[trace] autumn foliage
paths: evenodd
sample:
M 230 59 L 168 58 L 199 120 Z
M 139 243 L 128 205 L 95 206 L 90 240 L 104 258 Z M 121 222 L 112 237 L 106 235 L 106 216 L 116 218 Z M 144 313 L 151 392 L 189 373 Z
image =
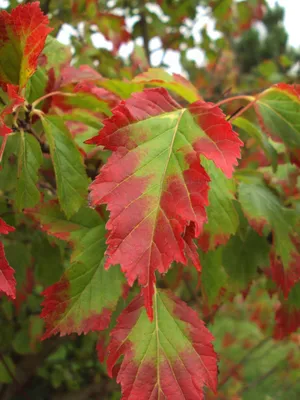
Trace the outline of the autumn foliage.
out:
M 237 313 L 243 308 L 246 317 L 274 339 L 295 341 L 300 323 L 300 235 L 299 201 L 300 153 L 300 85 L 291 82 L 274 83 L 262 88 L 259 82 L 252 93 L 210 96 L 204 73 L 192 82 L 177 74 L 170 75 L 162 69 L 149 67 L 145 54 L 140 49 L 133 54 L 131 64 L 117 77 L 104 76 L 91 64 L 72 61 L 71 51 L 50 35 L 57 27 L 42 11 L 38 1 L 0 12 L 0 81 L 1 89 L 0 130 L 0 236 L 0 291 L 12 301 L 18 311 L 37 286 L 42 288 L 42 326 L 37 337 L 44 340 L 56 335 L 98 333 L 98 357 L 107 364 L 107 374 L 120 382 L 123 400 L 202 399 L 243 398 L 238 382 L 243 381 L 243 373 L 228 359 L 218 383 L 218 364 L 224 361 L 213 348 L 214 337 L 205 323 L 213 324 L 217 313 Z M 121 45 L 131 40 L 124 18 L 99 9 L 96 1 L 74 1 L 71 11 L 73 19 L 79 21 L 81 13 L 90 16 L 90 27 L 95 26 L 113 45 L 112 54 L 116 56 Z M 245 14 L 243 1 L 227 9 L 226 16 L 237 22 L 230 34 L 235 37 L 250 28 L 253 22 L 262 19 L 265 11 L 263 1 L 254 1 Z M 21 241 L 31 246 L 30 272 L 14 272 L 10 246 Z M 216 331 L 214 336 L 227 348 L 235 344 L 234 333 Z M 210 5 L 221 29 L 225 29 L 217 6 Z M 233 379 L 238 388 L 230 392 L 223 389 L 228 379 Z M 89 49 L 83 47 L 80 54 L 84 60 Z M 161 9 L 166 10 L 168 1 L 160 1 Z M 244 349 L 253 344 L 244 340 Z M 35 252 L 44 247 L 49 253 Z M 189 290 L 193 301 L 187 304 Z M 180 20 L 174 9 L 174 18 Z

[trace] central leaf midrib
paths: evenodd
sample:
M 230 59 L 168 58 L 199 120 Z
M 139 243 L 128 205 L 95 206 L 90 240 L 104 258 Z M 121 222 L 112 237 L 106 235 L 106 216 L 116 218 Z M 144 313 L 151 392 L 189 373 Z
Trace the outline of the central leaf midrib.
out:
M 165 169 L 163 173 L 161 179 L 160 184 L 159 197 L 158 195 L 159 200 L 157 205 L 156 208 L 156 213 L 153 225 L 153 228 L 151 242 L 151 248 L 152 246 L 157 223 L 157 219 L 159 214 L 162 192 L 163 184 L 164 186 L 165 177 L 173 151 L 173 148 L 175 140 L 179 125 L 181 121 L 183 115 L 186 110 L 187 109 L 182 109 L 181 113 L 176 124 L 174 128 L 174 132 L 173 137 L 171 142 L 168 156 Z M 148 284 L 150 280 L 150 267 L 149 269 L 151 259 L 152 251 L 149 252 L 148 273 Z

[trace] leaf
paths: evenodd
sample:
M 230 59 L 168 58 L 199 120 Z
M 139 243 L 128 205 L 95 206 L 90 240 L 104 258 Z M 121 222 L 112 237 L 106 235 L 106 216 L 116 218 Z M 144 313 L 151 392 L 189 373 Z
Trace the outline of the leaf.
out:
M 105 232 L 104 226 L 100 226 L 92 229 L 82 237 L 81 244 L 81 248 L 77 250 L 77 255 L 73 260 L 73 264 L 67 270 L 59 282 L 51 286 L 44 291 L 45 299 L 43 303 L 43 310 L 41 316 L 45 320 L 46 326 L 46 331 L 42 339 L 47 338 L 59 332 L 61 336 L 75 332 L 79 334 L 102 330 L 108 327 L 111 314 L 121 296 L 123 283 L 121 274 L 119 268 L 113 268 L 108 271 L 104 270 Z
M 276 254 L 280 256 L 285 268 L 288 268 L 292 255 L 296 250 L 291 238 L 296 221 L 296 214 L 294 210 L 283 207 L 278 198 L 269 188 L 262 183 L 252 182 L 242 183 L 239 186 L 239 200 L 243 210 L 251 225 L 258 233 L 262 234 L 263 229 L 265 226 L 272 230 L 274 237 L 274 243 Z
M 218 245 L 226 243 L 231 235 L 235 234 L 239 224 L 239 219 L 233 201 L 235 198 L 236 186 L 233 179 L 227 179 L 221 171 L 214 165 L 212 161 L 206 160 L 202 160 L 202 164 L 211 179 L 208 198 L 209 200 L 209 204 L 206 209 L 208 221 L 204 226 L 204 230 L 198 241 L 201 248 L 205 251 L 213 249 Z
M 33 136 L 27 133 L 21 133 L 19 142 L 18 163 L 18 178 L 16 188 L 16 203 L 17 209 L 21 210 L 24 208 L 34 207 L 40 199 L 40 193 L 36 186 L 38 179 L 38 171 L 43 161 L 43 155 L 39 144 Z
M 14 271 L 9 264 L 5 256 L 4 247 L 3 243 L 0 241 L 0 292 L 4 292 L 6 295 L 12 299 L 15 299 L 16 295 L 16 281 L 14 277 Z M 0 218 L 0 234 L 8 234 L 16 229 L 6 224 L 5 221 Z
M 108 349 L 109 354 L 107 362 L 109 376 L 113 376 L 113 368 L 119 357 L 124 356 L 120 369 L 117 375 L 117 382 L 122 384 L 122 400 L 133 399 L 145 400 L 166 399 L 203 399 L 203 386 L 205 385 L 216 392 L 217 374 L 217 358 L 211 343 L 213 337 L 198 317 L 197 313 L 171 293 L 157 290 L 154 297 L 154 322 L 150 322 L 143 307 L 143 300 L 141 296 L 137 296 L 123 312 L 118 319 L 117 325 L 111 333 L 111 339 Z
M 39 222 L 41 230 L 49 234 L 62 240 L 65 240 L 72 243 L 74 241 L 73 234 L 78 231 L 82 234 L 83 232 L 86 233 L 91 229 L 98 225 L 102 224 L 102 221 L 97 212 L 89 208 L 83 207 L 74 215 L 71 218 L 67 219 L 65 215 L 61 210 L 57 201 L 53 200 L 39 205 L 33 209 L 29 209 L 25 210 L 25 214 L 29 215 L 35 220 Z
M 277 166 L 277 153 L 275 149 L 271 144 L 268 139 L 253 123 L 242 117 L 239 117 L 233 121 L 233 125 L 238 127 L 242 129 L 246 132 L 252 137 L 256 139 L 258 143 L 263 149 L 265 153 L 272 165 L 274 171 L 276 170 Z
M 94 18 L 94 22 L 98 27 L 100 32 L 104 35 L 106 39 L 112 41 L 113 45 L 113 52 L 116 53 L 121 45 L 121 44 L 129 41 L 130 35 L 126 29 L 126 26 L 124 17 L 108 13 L 98 13 L 95 19 Z
M 245 288 L 250 281 L 254 278 L 258 267 L 266 267 L 269 263 L 269 246 L 265 238 L 260 236 L 252 229 L 249 226 L 245 236 L 242 240 L 238 235 L 231 238 L 223 250 L 223 265 L 230 278 L 235 282 L 241 283 Z
M 32 238 L 32 248 L 31 253 L 34 260 L 34 268 L 35 276 L 36 280 L 44 286 L 44 287 L 53 284 L 59 280 L 64 270 L 62 260 L 62 256 L 59 247 L 54 244 L 56 243 L 49 243 L 46 237 L 39 235 Z
M 15 86 L 7 83 L 6 88 L 8 98 L 7 103 L 7 104 L 2 110 L 0 114 L 0 137 L 5 136 L 12 132 L 12 129 L 5 124 L 4 119 L 7 115 L 11 114 L 14 110 L 15 112 L 17 108 L 24 103 L 25 99 L 18 94 L 18 87 Z M 0 152 L 0 156 L 1 158 L 1 154 Z
M 185 99 L 190 102 L 194 102 L 202 99 L 195 86 L 194 86 L 187 80 L 182 76 L 178 74 L 174 74 L 170 75 L 165 71 L 161 69 L 157 68 L 151 68 L 141 74 L 136 76 L 133 80 L 133 82 L 147 84 L 155 86 L 163 87 L 172 91 Z
M 48 27 L 48 17 L 44 15 L 40 9 L 40 2 L 34 2 L 29 4 L 19 5 L 10 14 L 5 11 L 0 11 L 0 83 L 10 83 L 24 87 L 30 77 L 36 70 L 38 57 L 43 49 L 47 35 L 53 30 Z
M 73 66 L 68 65 L 62 69 L 61 72 L 61 86 L 70 85 L 68 84 L 83 82 L 95 82 L 100 81 L 104 79 L 96 70 L 92 68 L 88 65 L 80 65 L 78 69 Z
M 275 317 L 276 323 L 273 335 L 275 339 L 280 340 L 284 339 L 286 337 L 291 333 L 296 332 L 300 327 L 300 281 L 292 288 L 287 301 L 283 301 L 278 309 L 277 309 Z
M 63 210 L 69 218 L 83 205 L 87 194 L 88 181 L 80 154 L 69 132 L 60 118 L 55 116 L 44 116 L 42 120 L 50 150 L 51 157 L 53 161 L 60 204 Z
M 110 219 L 106 226 L 109 231 L 106 268 L 114 264 L 120 264 L 130 286 L 137 278 L 140 285 L 145 286 L 146 306 L 151 319 L 151 301 L 155 279 L 155 269 L 164 274 L 173 260 L 186 264 L 185 246 L 182 236 L 187 226 L 194 224 L 194 236 L 198 236 L 206 219 L 205 209 L 207 198 L 209 177 L 201 165 L 199 157 L 201 154 L 210 159 L 230 178 L 240 152 L 241 142 L 224 117 L 220 109 L 211 103 L 197 102 L 186 108 L 181 108 L 169 95 L 165 89 L 159 88 L 137 93 L 114 109 L 112 118 L 104 120 L 104 127 L 97 136 L 89 141 L 114 152 L 91 186 L 91 204 L 95 206 L 106 203 L 110 212 Z
M 47 56 L 47 70 L 53 67 L 57 75 L 62 74 L 61 68 L 70 62 L 72 58 L 71 48 L 59 42 L 58 40 L 51 36 L 48 36 L 46 39 L 45 46 L 43 50 L 43 55 Z
M 300 125 L 299 121 L 300 103 L 300 85 L 290 85 L 283 83 L 273 85 L 273 86 L 260 94 L 255 105 L 255 109 L 261 125 L 265 132 L 276 139 L 280 139 L 290 147 L 300 147 Z
M 228 277 L 223 267 L 222 258 L 222 254 L 223 250 L 221 247 L 213 251 L 207 253 L 201 254 L 201 263 L 202 267 L 201 278 L 201 288 L 203 292 L 204 297 L 207 297 L 208 305 L 210 306 L 214 305 L 220 293 L 221 289 L 225 287 L 227 283 Z
M 4 220 L 0 218 L 0 234 L 4 234 L 6 235 L 15 230 L 15 228 L 8 225 Z
M 296 282 L 300 281 L 300 254 L 297 248 L 297 252 L 292 255 L 291 261 L 287 269 L 283 267 L 282 261 L 275 256 L 274 251 L 272 251 L 270 255 L 271 273 L 272 280 L 276 283 L 278 287 L 280 287 L 282 291 L 285 298 L 287 298 L 291 289 L 296 283 Z

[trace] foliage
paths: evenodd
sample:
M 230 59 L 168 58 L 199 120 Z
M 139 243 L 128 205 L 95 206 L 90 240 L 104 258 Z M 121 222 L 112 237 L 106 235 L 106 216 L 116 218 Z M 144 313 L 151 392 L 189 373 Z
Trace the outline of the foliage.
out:
M 299 57 L 295 49 L 288 49 L 281 8 L 269 9 L 264 0 L 242 1 L 196 1 L 117 1 L 75 0 L 61 4 L 48 0 L 19 4 L 12 0 L 8 9 L 0 12 L 0 104 L 0 277 L 1 305 L 0 378 L 3 399 L 36 398 L 92 398 L 163 399 L 291 399 L 299 397 L 300 258 L 300 84 L 288 72 Z M 220 38 L 212 39 L 205 26 L 198 41 L 193 30 L 203 9 L 215 22 Z M 167 73 L 163 59 L 169 50 L 178 51 L 185 76 Z M 161 39 L 163 55 L 158 69 L 152 67 L 154 53 L 149 42 L 157 36 Z M 66 23 L 74 29 L 70 48 L 56 40 Z M 206 64 L 198 68 L 189 58 L 189 51 L 196 47 L 204 52 Z M 112 44 L 111 51 L 94 47 L 95 35 L 100 33 Z M 129 58 L 120 57 L 121 48 L 132 40 L 136 43 Z M 267 34 L 263 40 L 254 26 L 257 21 L 266 26 Z M 121 394 L 108 377 L 114 377 L 121 386 Z M 248 45 L 255 49 L 249 58 Z M 143 48 L 136 44 L 142 36 Z

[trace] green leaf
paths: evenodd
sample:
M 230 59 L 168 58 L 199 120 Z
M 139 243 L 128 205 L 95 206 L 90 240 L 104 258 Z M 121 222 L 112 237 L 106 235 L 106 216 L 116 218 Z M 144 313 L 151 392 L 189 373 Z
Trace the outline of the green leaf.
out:
M 38 172 L 43 160 L 43 155 L 38 141 L 31 135 L 27 133 L 21 133 L 19 139 L 18 162 L 18 176 L 16 188 L 16 206 L 18 210 L 22 210 L 24 208 L 34 207 L 40 199 L 40 193 L 36 186 L 38 179 Z
M 66 128 L 61 118 L 54 116 L 45 116 L 42 120 L 50 150 L 51 156 L 53 161 L 60 204 L 63 210 L 69 218 L 78 211 L 78 210 L 83 204 L 87 195 L 88 178 L 87 178 L 81 156 L 69 132 Z
M 253 123 L 246 119 L 242 117 L 239 117 L 232 122 L 234 126 L 236 126 L 242 129 L 246 132 L 252 137 L 256 139 L 258 143 L 263 149 L 271 163 L 274 171 L 276 171 L 277 165 L 277 152 L 268 139 Z
M 239 283 L 244 287 L 255 277 L 258 266 L 265 267 L 269 265 L 269 245 L 265 238 L 258 235 L 254 230 L 249 227 L 244 238 L 242 239 L 237 235 L 231 238 L 223 250 L 223 264 L 226 271 L 233 281 Z
M 50 244 L 46 237 L 39 235 L 33 239 L 32 246 L 32 255 L 34 259 L 35 275 L 37 281 L 41 283 L 45 286 L 49 286 L 59 280 L 63 271 L 63 267 L 61 254 L 58 246 L 54 244 Z
M 255 108 L 260 122 L 263 128 L 267 133 L 283 140 L 290 147 L 300 147 L 300 124 L 299 120 L 300 106 L 300 94 L 299 85 L 295 86 L 281 83 L 273 86 L 260 94 L 256 103 L 255 104 Z
M 227 275 L 223 267 L 222 260 L 222 253 L 223 249 L 221 247 L 213 251 L 206 253 L 201 253 L 200 255 L 202 268 L 201 279 L 201 283 L 204 294 L 207 298 L 209 306 L 213 305 L 216 301 L 222 287 L 225 287 L 227 282 Z
M 300 310 L 300 282 L 297 282 L 292 288 L 289 294 L 288 299 L 288 304 Z
M 43 53 L 47 58 L 47 69 L 53 68 L 58 75 L 62 66 L 70 61 L 72 57 L 71 48 L 61 43 L 56 39 L 49 35 L 46 40 L 45 46 L 43 52 Z
M 45 94 L 48 82 L 48 77 L 46 71 L 40 67 L 38 67 L 35 73 L 30 79 L 27 84 L 26 89 L 26 100 L 30 103 L 31 103 L 35 100 L 41 97 Z M 39 103 L 39 107 L 40 109 L 43 103 L 43 102 Z
M 171 75 L 162 69 L 156 68 L 151 68 L 139 75 L 134 78 L 133 82 L 145 84 L 158 87 L 163 87 L 167 89 L 172 91 L 178 95 L 182 97 L 191 103 L 198 100 L 201 100 L 201 97 L 196 88 L 190 82 L 180 75 L 176 74 Z
M 204 227 L 204 235 L 207 236 L 208 244 L 204 246 L 206 247 L 205 250 L 215 248 L 218 244 L 226 242 L 230 235 L 235 234 L 239 224 L 239 219 L 234 204 L 236 186 L 233 179 L 229 179 L 217 168 L 213 162 L 202 157 L 201 161 L 208 174 L 211 178 L 210 189 L 208 196 L 209 200 L 209 204 L 206 210 L 207 211 L 208 221 Z
M 7 366 L 11 372 L 12 373 L 14 374 L 16 369 L 16 367 L 11 357 L 7 356 L 3 356 L 3 361 L 0 360 L 0 382 L 2 383 L 9 384 L 13 382 L 13 381 L 12 377 L 7 369 Z
M 69 113 L 65 114 L 62 116 L 65 122 L 66 121 L 72 121 L 81 122 L 93 128 L 98 130 L 102 128 L 103 124 L 101 122 L 98 117 L 96 117 L 92 114 L 85 110 L 78 109 L 74 109 Z
M 110 268 L 107 272 L 104 268 L 105 236 L 105 226 L 99 217 L 94 220 L 96 224 L 90 228 L 85 227 L 77 229 L 71 233 L 70 241 L 73 243 L 74 249 L 71 259 L 72 264 L 63 275 L 60 281 L 47 289 L 44 293 L 45 297 L 43 304 L 44 308 L 42 314 L 46 324 L 46 329 L 45 338 L 57 333 L 64 335 L 76 332 L 79 334 L 91 331 L 97 331 L 105 329 L 109 324 L 111 313 L 115 308 L 122 293 L 123 284 L 125 281 L 119 267 Z M 97 213 L 93 210 L 88 210 L 97 217 Z M 92 220 L 89 221 L 93 224 Z
M 10 135 L 8 138 L 4 153 L 1 164 L 0 173 L 0 190 L 8 192 L 15 191 L 16 187 L 17 175 L 17 153 L 19 144 L 19 140 L 18 135 Z M 0 136 L 0 143 L 2 143 L 1 138 Z
M 295 247 L 290 237 L 293 232 L 296 222 L 296 213 L 294 210 L 283 207 L 279 199 L 267 186 L 262 183 L 258 183 L 254 181 L 246 183 L 241 183 L 239 186 L 239 200 L 243 210 L 253 228 L 259 232 L 262 233 L 265 226 L 273 231 L 276 254 L 280 256 L 284 265 L 288 268 L 293 252 L 296 251 Z

